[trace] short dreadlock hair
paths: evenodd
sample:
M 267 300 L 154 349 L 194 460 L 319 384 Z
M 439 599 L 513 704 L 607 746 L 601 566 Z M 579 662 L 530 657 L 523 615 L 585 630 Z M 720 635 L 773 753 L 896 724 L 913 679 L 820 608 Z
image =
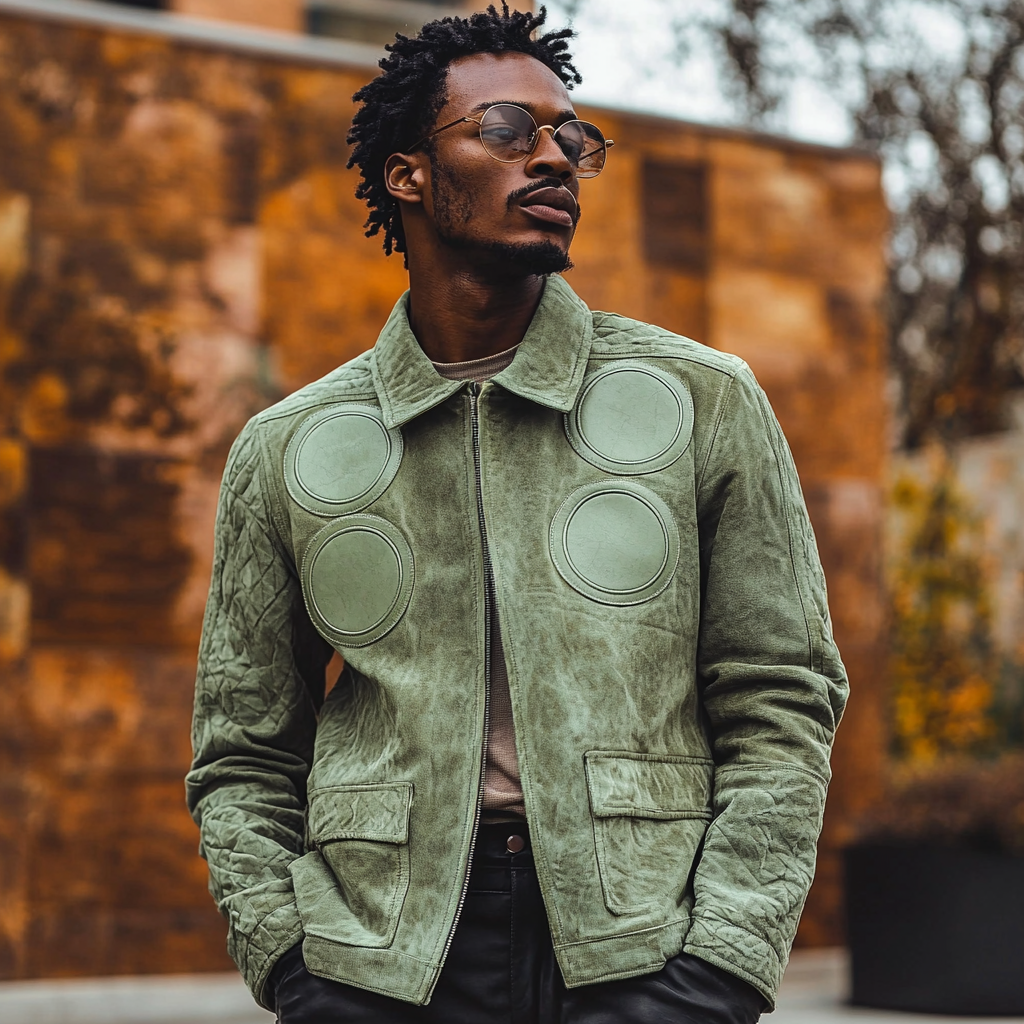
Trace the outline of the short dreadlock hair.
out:
M 353 99 L 363 104 L 354 117 L 347 139 L 353 150 L 347 166 L 358 165 L 362 176 L 355 195 L 367 202 L 370 212 L 365 225 L 367 238 L 384 230 L 384 253 L 405 252 L 405 238 L 397 202 L 385 187 L 385 164 L 388 157 L 414 144 L 429 131 L 447 100 L 445 87 L 448 65 L 458 58 L 479 53 L 519 52 L 535 58 L 552 70 L 569 89 L 582 81 L 569 56 L 567 40 L 575 34 L 569 27 L 536 38 L 535 33 L 547 20 L 544 6 L 535 14 L 510 10 L 503 0 L 500 13 L 492 6 L 467 18 L 448 17 L 425 24 L 414 39 L 397 33 L 395 42 L 384 47 L 390 54 L 378 63 L 384 72 L 354 94 Z

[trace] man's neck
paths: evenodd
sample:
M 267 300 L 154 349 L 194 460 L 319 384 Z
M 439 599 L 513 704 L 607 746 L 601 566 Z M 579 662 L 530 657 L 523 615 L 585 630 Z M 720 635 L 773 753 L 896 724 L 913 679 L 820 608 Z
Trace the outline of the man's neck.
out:
M 526 333 L 544 291 L 544 277 L 536 275 L 496 278 L 465 270 L 440 272 L 437 267 L 421 272 L 411 263 L 410 274 L 409 321 L 418 343 L 433 362 L 461 362 L 483 358 L 508 349 L 518 344 Z

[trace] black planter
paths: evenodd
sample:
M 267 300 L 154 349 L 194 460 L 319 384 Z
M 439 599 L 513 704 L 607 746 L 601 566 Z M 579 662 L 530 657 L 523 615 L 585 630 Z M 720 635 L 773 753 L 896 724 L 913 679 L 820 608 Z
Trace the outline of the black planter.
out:
M 858 845 L 845 851 L 847 925 L 852 967 L 852 1004 L 909 1011 L 971 1015 L 1024 1015 L 1024 858 L 937 846 Z

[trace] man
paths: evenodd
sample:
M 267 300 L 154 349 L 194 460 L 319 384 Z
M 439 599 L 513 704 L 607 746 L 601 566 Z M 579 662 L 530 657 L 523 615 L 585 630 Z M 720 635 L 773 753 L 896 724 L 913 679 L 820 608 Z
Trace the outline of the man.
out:
M 587 309 L 561 277 L 580 213 L 580 179 L 600 172 L 611 143 L 574 113 L 566 88 L 578 80 L 562 32 L 535 38 L 541 16 L 494 11 L 428 24 L 416 40 L 399 37 L 378 78 L 363 89 L 350 139 L 373 232 L 406 258 L 410 282 L 373 349 L 251 420 L 230 453 L 218 516 L 215 564 L 201 650 L 188 795 L 233 955 L 255 996 L 286 1024 L 316 1022 L 751 1022 L 772 1005 L 813 870 L 833 733 L 845 700 L 846 677 L 830 633 L 823 577 L 791 457 L 767 401 L 742 361 L 648 325 Z M 346 659 L 341 678 L 324 702 L 324 669 L 333 649 Z

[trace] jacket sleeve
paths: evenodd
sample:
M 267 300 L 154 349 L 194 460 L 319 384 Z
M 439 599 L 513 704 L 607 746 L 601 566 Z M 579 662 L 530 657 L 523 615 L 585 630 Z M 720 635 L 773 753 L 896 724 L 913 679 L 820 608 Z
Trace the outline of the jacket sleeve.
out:
M 323 699 L 323 669 L 330 650 L 309 624 L 291 559 L 284 551 L 269 515 L 255 423 L 250 422 L 232 448 L 222 483 L 216 522 L 213 571 L 199 654 L 192 733 L 194 759 L 186 781 L 187 803 L 201 835 L 200 852 L 208 862 L 210 890 L 228 924 L 228 949 L 258 1002 L 275 959 L 303 938 L 288 865 L 304 853 L 304 813 L 316 722 L 313 699 Z
M 792 456 L 766 397 L 745 365 L 729 384 L 697 492 L 703 596 L 697 670 L 715 758 L 714 814 L 694 876 L 695 905 L 685 950 L 736 974 L 760 990 L 772 1007 L 813 874 L 828 780 L 831 743 L 849 691 L 846 674 L 832 636 L 823 574 Z

